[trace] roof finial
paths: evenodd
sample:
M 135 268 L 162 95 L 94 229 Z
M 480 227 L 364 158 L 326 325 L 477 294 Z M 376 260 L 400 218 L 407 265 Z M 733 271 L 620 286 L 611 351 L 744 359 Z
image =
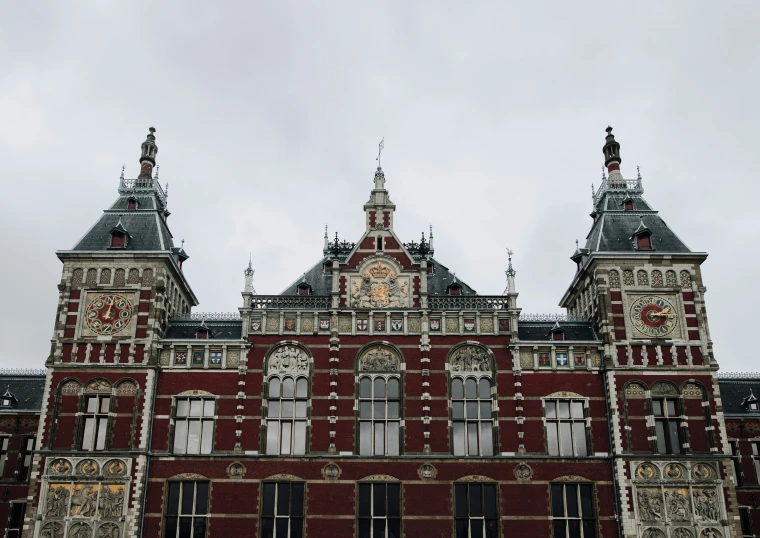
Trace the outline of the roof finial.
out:
M 605 165 L 610 176 L 615 175 L 617 179 L 622 179 L 622 175 L 620 173 L 620 164 L 622 160 L 620 156 L 620 144 L 616 141 L 614 136 L 612 133 L 612 127 L 608 126 L 606 129 L 607 134 L 605 143 L 603 147 L 603 153 L 605 157 Z
M 637 167 L 637 179 L 639 180 L 643 179 L 641 177 L 640 171 L 640 167 L 637 163 L 636 169 Z
M 184 249 L 185 238 L 184 240 L 184 237 L 181 241 L 181 248 Z
M 432 256 L 434 253 L 433 238 L 434 240 L 433 233 L 432 222 L 429 226 L 429 243 L 428 247 L 429 249 L 429 254 Z
M 252 293 L 255 294 L 255 290 L 253 288 L 253 279 L 254 271 L 252 267 L 252 257 L 250 252 L 249 254 L 249 263 L 247 268 L 244 272 L 245 278 L 245 285 L 244 292 Z
M 141 146 L 141 155 L 140 160 L 141 170 L 138 179 L 152 179 L 152 172 L 153 168 L 156 164 L 156 156 L 158 149 L 155 143 L 155 136 L 154 134 L 156 130 L 153 126 L 149 128 L 149 133 Z
M 125 164 L 123 164 L 121 171 L 120 179 L 123 181 L 125 178 Z
M 324 240 L 323 250 L 323 254 L 326 255 L 329 251 L 329 244 L 328 231 L 328 227 L 326 223 L 325 227 Z
M 579 241 L 576 237 L 575 244 L 576 242 L 576 249 L 580 248 L 579 247 Z
M 505 272 L 507 279 L 507 286 L 503 294 L 503 295 L 516 294 L 515 284 L 515 280 L 516 272 L 513 267 L 512 262 L 513 251 L 507 247 L 508 261 L 508 268 Z
M 378 146 L 378 155 L 376 159 L 378 162 L 378 169 L 382 168 L 381 167 L 381 160 L 380 162 L 381 153 L 384 148 L 384 136 L 379 143 Z

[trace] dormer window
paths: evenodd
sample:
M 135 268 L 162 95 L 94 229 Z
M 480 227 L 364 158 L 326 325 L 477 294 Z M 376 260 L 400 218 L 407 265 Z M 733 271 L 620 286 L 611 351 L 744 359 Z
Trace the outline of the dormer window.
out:
M 130 210 L 136 210 L 137 208 L 137 200 L 134 198 L 130 198 L 128 201 L 127 209 Z
M 555 341 L 560 341 L 564 340 L 564 330 L 559 324 L 559 322 L 555 322 L 555 323 L 551 330 L 549 334 L 550 338 Z
M 434 273 L 434 264 L 430 262 L 429 261 L 427 268 L 427 274 L 429 275 L 433 275 Z
M 647 233 L 639 234 L 636 238 L 636 245 L 638 250 L 652 250 L 651 234 Z
M 448 295 L 453 296 L 461 296 L 462 294 L 462 289 L 460 285 L 458 284 L 451 284 L 448 288 Z
M 0 401 L 0 407 L 6 408 L 13 407 L 13 400 L 10 398 L 3 397 Z
M 15 407 L 17 400 L 14 394 L 10 393 L 10 392 L 7 388 L 5 392 L 0 398 L 0 408 L 8 408 Z
M 196 339 L 208 339 L 209 337 L 209 331 L 207 328 L 201 327 L 196 330 L 196 334 L 195 335 Z
M 332 264 L 329 262 L 328 262 L 323 265 L 323 273 L 326 274 L 330 274 L 332 269 Z
M 634 205 L 633 200 L 628 199 L 624 201 L 624 210 L 627 211 L 633 211 L 634 209 Z
M 376 238 L 376 242 L 377 248 L 376 246 L 377 251 L 382 251 L 383 249 L 383 239 L 382 237 L 378 237 Z
M 744 398 L 741 404 L 744 409 L 748 411 L 756 412 L 760 411 L 760 403 L 755 395 L 752 389 L 750 389 L 750 395 Z
M 111 234 L 110 248 L 115 249 L 124 249 L 126 245 L 126 234 L 122 232 L 118 231 L 113 231 Z
M 297 288 L 297 292 L 299 296 L 306 296 L 311 295 L 311 287 L 309 284 L 305 283 L 300 283 Z

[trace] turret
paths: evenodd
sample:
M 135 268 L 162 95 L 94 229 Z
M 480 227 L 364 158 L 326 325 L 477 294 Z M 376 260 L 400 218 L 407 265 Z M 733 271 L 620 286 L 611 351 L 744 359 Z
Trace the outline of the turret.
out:
M 156 165 L 156 157 L 158 150 L 157 146 L 155 143 L 155 128 L 151 127 L 149 129 L 149 133 L 141 146 L 141 153 L 140 162 L 141 170 L 138 179 L 153 179 L 152 174 L 153 169 Z

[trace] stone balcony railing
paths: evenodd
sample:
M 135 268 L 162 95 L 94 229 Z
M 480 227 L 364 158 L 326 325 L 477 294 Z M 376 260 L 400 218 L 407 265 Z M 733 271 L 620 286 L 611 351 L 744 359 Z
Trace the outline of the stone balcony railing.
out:
M 119 193 L 128 193 L 138 191 L 148 191 L 155 192 L 163 204 L 165 205 L 167 196 L 165 192 L 160 185 L 158 179 L 129 179 L 121 178 L 120 180 Z
M 599 202 L 604 194 L 609 191 L 622 192 L 628 192 L 640 194 L 643 193 L 643 188 L 641 178 L 633 179 L 635 180 L 617 179 L 606 178 L 602 183 L 593 196 L 594 206 Z

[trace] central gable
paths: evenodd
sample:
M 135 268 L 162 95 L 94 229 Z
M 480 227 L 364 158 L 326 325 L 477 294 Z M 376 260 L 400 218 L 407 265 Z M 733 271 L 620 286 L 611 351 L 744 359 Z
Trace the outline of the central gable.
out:
M 366 258 L 359 265 L 357 270 L 344 273 L 348 283 L 348 303 L 351 308 L 408 308 L 412 306 L 412 281 L 414 273 L 404 273 L 402 267 L 395 258 L 378 255 Z

